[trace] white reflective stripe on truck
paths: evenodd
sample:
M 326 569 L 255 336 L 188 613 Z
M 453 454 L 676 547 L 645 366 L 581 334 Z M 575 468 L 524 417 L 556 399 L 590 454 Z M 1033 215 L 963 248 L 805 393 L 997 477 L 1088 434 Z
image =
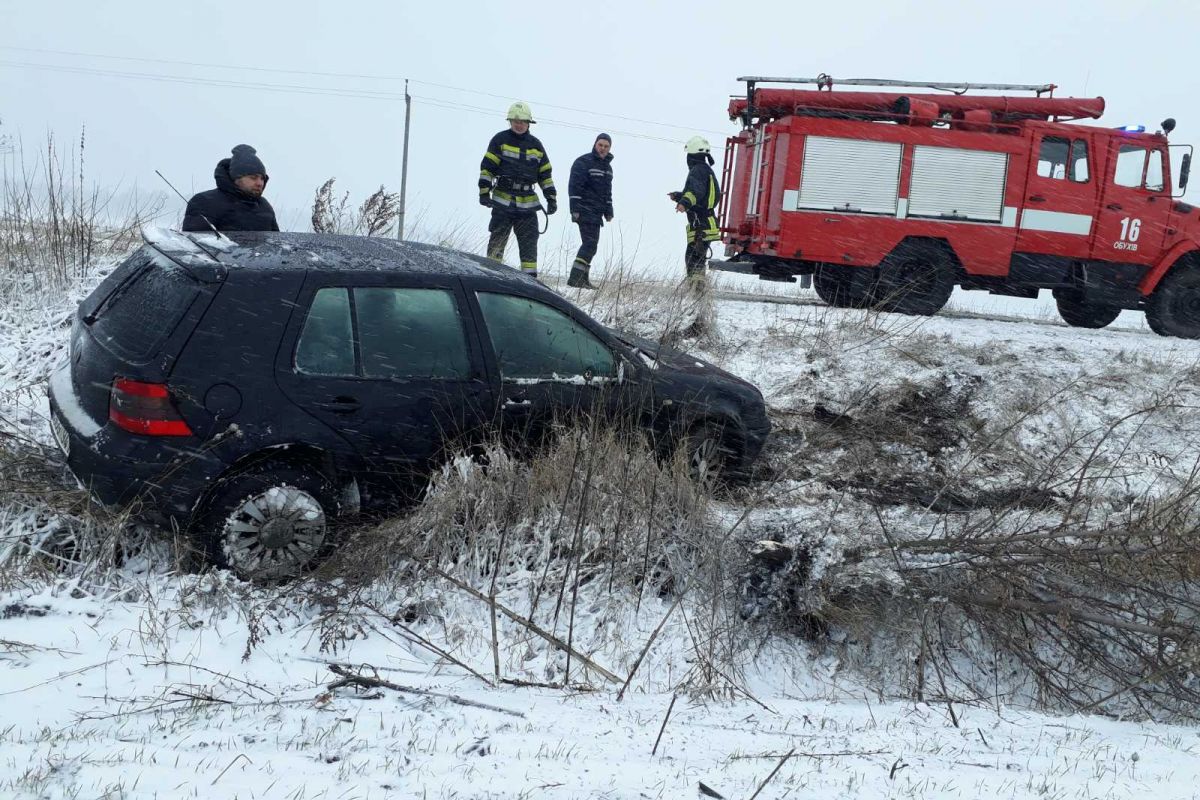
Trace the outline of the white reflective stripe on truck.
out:
M 1031 209 L 1024 209 L 1021 214 L 1021 230 L 1051 232 L 1080 235 L 1090 235 L 1093 219 L 1091 215 Z

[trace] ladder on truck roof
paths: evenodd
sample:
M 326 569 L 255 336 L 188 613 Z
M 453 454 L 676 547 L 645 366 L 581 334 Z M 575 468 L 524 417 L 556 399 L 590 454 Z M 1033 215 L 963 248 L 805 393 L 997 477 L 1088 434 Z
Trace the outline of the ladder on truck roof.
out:
M 823 73 L 814 78 L 799 78 L 756 76 L 741 76 L 736 80 L 748 83 L 750 92 L 756 83 L 775 83 L 814 84 L 819 89 L 831 89 L 836 85 L 867 86 L 901 88 L 921 88 L 948 91 L 959 94 L 972 90 L 1003 91 L 1026 91 L 1035 92 L 1039 97 L 1046 93 L 1053 94 L 1057 84 L 1018 84 L 908 81 L 891 79 L 859 78 L 837 79 Z

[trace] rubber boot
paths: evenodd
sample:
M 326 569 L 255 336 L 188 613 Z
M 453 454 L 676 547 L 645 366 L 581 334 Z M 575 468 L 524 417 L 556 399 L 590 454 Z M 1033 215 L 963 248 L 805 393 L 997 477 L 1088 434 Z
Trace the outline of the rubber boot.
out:
M 568 287 L 595 290 L 596 288 L 589 280 L 588 271 L 579 267 L 572 267 L 567 283 Z

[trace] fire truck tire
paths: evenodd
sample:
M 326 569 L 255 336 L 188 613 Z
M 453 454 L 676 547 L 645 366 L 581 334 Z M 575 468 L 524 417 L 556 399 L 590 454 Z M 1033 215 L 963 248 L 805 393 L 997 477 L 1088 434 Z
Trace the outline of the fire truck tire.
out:
M 1078 290 L 1065 289 L 1056 289 L 1053 293 L 1060 316 L 1069 326 L 1084 328 L 1097 329 L 1105 327 L 1115 320 L 1121 311 L 1120 307 L 1089 302 Z
M 881 310 L 912 315 L 927 316 L 937 313 L 948 301 L 956 284 L 952 260 L 941 247 L 931 244 L 906 242 L 898 247 L 881 262 L 879 281 L 875 291 L 875 298 Z
M 817 267 L 813 277 L 813 286 L 818 297 L 829 305 L 840 308 L 864 308 L 872 304 L 873 275 L 863 268 L 850 268 L 829 264 L 823 264 Z
M 1195 262 L 1177 265 L 1160 283 L 1146 304 L 1146 318 L 1151 330 L 1160 335 L 1191 339 L 1200 338 L 1200 266 Z

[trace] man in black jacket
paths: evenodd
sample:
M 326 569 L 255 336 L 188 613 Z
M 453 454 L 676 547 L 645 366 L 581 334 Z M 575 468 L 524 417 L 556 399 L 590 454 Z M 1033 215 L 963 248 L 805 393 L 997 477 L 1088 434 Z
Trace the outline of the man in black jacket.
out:
M 552 215 L 557 211 L 556 189 L 553 182 L 551 164 L 541 142 L 529 132 L 529 126 L 534 123 L 529 106 L 524 101 L 511 104 L 507 117 L 510 127 L 492 137 L 482 160 L 478 183 L 480 204 L 492 209 L 489 230 L 488 257 L 502 262 L 510 231 L 515 232 L 519 249 L 521 271 L 537 278 L 537 241 L 539 234 L 536 212 L 541 206 L 533 187 L 539 185 L 546 200 L 545 214 Z
M 181 229 L 189 232 L 232 231 L 280 231 L 274 210 L 262 194 L 269 179 L 262 161 L 257 157 L 255 148 L 241 143 L 232 149 L 232 157 L 220 160 L 213 172 L 217 188 L 196 194 L 188 201 Z
M 613 221 L 612 195 L 611 138 L 607 133 L 600 133 L 596 139 L 592 150 L 576 159 L 571 170 L 569 184 L 570 209 L 572 221 L 578 225 L 582 243 L 574 260 L 567 285 L 575 288 L 596 289 L 589 281 L 590 264 L 597 250 L 600 229 L 604 221 Z
M 715 214 L 715 210 L 721 198 L 720 187 L 711 166 L 714 162 L 708 141 L 701 136 L 693 136 L 685 145 L 689 172 L 683 191 L 669 193 L 668 197 L 676 203 L 675 211 L 686 213 L 688 222 L 688 244 L 685 253 L 685 273 L 688 278 L 705 275 L 707 263 L 707 253 L 710 242 L 719 240 L 720 234 Z

